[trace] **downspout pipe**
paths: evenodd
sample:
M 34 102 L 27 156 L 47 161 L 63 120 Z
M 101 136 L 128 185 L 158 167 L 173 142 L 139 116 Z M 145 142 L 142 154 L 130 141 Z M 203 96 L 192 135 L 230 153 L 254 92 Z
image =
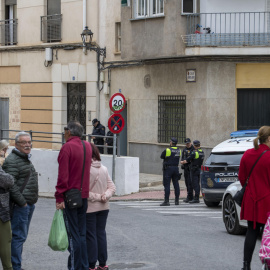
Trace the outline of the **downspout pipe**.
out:
M 83 0 L 83 31 L 87 25 L 87 8 L 86 1 L 88 0 Z

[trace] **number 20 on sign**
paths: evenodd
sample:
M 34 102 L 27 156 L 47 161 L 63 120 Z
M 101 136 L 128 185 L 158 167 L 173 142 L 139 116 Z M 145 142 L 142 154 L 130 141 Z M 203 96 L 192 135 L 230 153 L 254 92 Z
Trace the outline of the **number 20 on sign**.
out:
M 116 112 L 120 112 L 124 110 L 126 101 L 124 95 L 121 94 L 121 93 L 118 93 L 114 94 L 111 98 L 109 103 L 111 111 Z

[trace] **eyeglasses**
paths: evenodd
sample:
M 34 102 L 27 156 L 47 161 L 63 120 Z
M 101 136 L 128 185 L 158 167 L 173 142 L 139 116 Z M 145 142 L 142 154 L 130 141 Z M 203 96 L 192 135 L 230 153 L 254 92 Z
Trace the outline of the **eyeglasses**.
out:
M 66 131 L 70 129 L 68 127 L 64 127 L 65 132 Z
M 31 145 L 32 145 L 32 142 L 30 141 L 24 141 L 20 142 L 17 142 L 22 145 L 28 145 L 26 144 Z

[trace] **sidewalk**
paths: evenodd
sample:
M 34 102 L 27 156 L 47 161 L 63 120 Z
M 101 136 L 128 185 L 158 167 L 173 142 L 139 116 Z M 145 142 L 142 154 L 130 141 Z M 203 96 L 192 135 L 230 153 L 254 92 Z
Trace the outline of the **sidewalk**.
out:
M 147 174 L 141 173 L 140 174 L 140 179 L 139 181 L 140 185 L 139 192 L 130 194 L 129 195 L 119 196 L 115 196 L 110 199 L 112 201 L 128 200 L 126 201 L 134 200 L 163 200 L 164 198 L 164 188 L 162 184 L 162 175 Z M 182 178 L 179 182 L 180 188 L 180 198 L 182 199 L 187 197 L 187 193 L 186 188 L 184 181 L 182 176 Z M 171 184 L 171 190 L 170 199 L 174 199 L 175 198 L 174 193 L 174 189 L 172 183 Z

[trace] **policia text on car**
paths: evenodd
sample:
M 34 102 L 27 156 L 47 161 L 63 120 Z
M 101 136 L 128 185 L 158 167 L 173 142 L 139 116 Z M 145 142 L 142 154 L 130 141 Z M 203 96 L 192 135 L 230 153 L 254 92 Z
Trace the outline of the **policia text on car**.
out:
M 173 183 L 175 192 L 175 205 L 179 205 L 179 203 L 180 189 L 178 180 L 180 180 L 181 176 L 181 174 L 179 174 L 179 169 L 178 167 L 181 154 L 181 150 L 180 149 L 176 147 L 177 141 L 177 139 L 173 137 L 170 142 L 170 147 L 163 151 L 160 157 L 162 159 L 164 159 L 163 164 L 163 183 L 165 195 L 164 198 L 164 202 L 159 206 L 169 206 L 170 186 L 171 178 Z

